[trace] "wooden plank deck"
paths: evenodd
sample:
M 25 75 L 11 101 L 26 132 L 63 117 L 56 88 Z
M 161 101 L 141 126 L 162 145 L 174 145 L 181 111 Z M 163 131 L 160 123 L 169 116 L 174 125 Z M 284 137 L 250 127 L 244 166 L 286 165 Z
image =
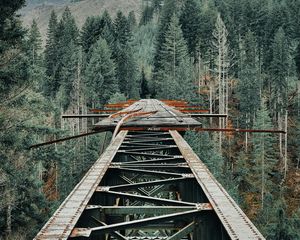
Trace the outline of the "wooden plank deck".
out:
M 168 126 L 185 127 L 193 126 L 193 127 L 197 126 L 201 126 L 200 122 L 188 116 L 156 99 L 143 99 L 133 104 L 121 111 L 121 112 L 136 111 L 145 112 L 149 112 L 158 111 L 155 113 L 150 115 L 144 116 L 138 116 L 131 119 L 123 123 L 122 127 L 132 127 L 130 126 L 139 127 L 164 127 Z M 119 116 L 115 118 L 107 118 L 100 121 L 94 125 L 94 131 L 102 128 L 110 128 L 115 127 L 122 118 L 122 116 Z

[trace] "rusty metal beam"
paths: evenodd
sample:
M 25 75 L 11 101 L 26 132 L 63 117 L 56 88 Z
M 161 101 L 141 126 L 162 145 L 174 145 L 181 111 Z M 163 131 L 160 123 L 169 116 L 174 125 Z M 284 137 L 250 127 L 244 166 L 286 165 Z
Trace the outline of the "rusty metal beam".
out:
M 106 118 L 110 116 L 109 114 L 88 114 L 76 115 L 67 114 L 60 116 L 65 119 L 72 118 Z
M 106 112 L 113 113 L 118 112 L 118 109 L 113 109 L 115 110 L 109 109 L 92 109 L 88 110 L 91 112 L 98 113 Z M 121 110 L 120 108 L 119 110 Z
M 180 240 L 184 237 L 185 237 L 189 234 L 194 230 L 196 224 L 194 220 L 193 222 L 192 222 L 186 226 L 170 237 L 169 236 L 168 240 Z
M 200 109 L 178 109 L 180 112 L 185 113 L 208 113 L 209 111 L 210 110 Z
M 56 143 L 57 143 L 65 141 L 79 138 L 92 135 L 100 133 L 105 131 L 105 129 L 102 130 L 104 131 L 98 131 L 86 133 L 81 134 L 77 135 L 64 138 L 54 140 L 38 144 L 33 145 L 28 148 L 31 149 L 40 147 L 53 144 Z
M 120 162 L 115 162 L 114 164 L 122 166 L 123 165 L 129 165 L 142 164 L 157 163 L 162 164 L 160 163 L 165 163 L 173 161 L 178 161 L 178 159 L 181 163 L 182 162 L 183 158 L 179 156 L 178 157 L 166 158 L 157 159 L 147 160 L 136 161 Z
M 141 214 L 154 215 L 158 214 L 160 215 L 165 214 L 169 214 L 178 212 L 182 212 L 186 211 L 195 210 L 199 207 L 203 210 L 209 211 L 213 210 L 210 204 L 208 203 L 201 203 L 196 206 L 110 206 L 92 205 L 88 205 L 85 210 L 99 210 L 105 214 L 118 215 L 124 215 Z
M 130 149 L 124 149 L 123 147 L 122 151 L 123 150 L 127 153 L 136 152 L 140 152 L 157 151 L 172 149 L 177 148 L 177 146 L 175 145 L 168 145 L 162 146 L 158 145 L 155 147 L 143 147 L 139 148 L 136 146 L 135 146 Z
M 110 169 L 112 170 L 124 172 L 139 173 L 141 173 L 145 175 L 149 175 L 169 177 L 182 177 L 182 174 L 170 172 L 156 171 L 145 170 L 139 169 L 130 168 L 126 168 L 114 166 L 113 165 Z
M 126 229 L 130 229 L 152 223 L 156 223 L 170 221 L 180 218 L 190 218 L 198 215 L 202 212 L 198 210 L 191 210 L 191 211 L 169 214 L 155 217 L 145 218 L 143 219 L 126 222 L 118 223 L 105 226 L 98 227 L 87 229 L 79 229 L 75 228 L 72 233 L 70 237 L 72 238 L 77 237 L 87 237 L 91 236 L 92 233 L 96 233 L 97 232 L 98 234 L 109 233 L 113 231 L 118 231 Z
M 165 132 L 163 131 L 168 131 L 172 130 L 181 132 L 190 131 L 192 131 L 190 130 L 202 132 L 202 131 L 207 132 L 224 132 L 243 133 L 247 132 L 250 133 L 270 133 L 283 134 L 287 133 L 283 130 L 269 129 L 263 130 L 265 129 L 248 129 L 228 128 L 222 129 L 218 128 L 204 128 L 195 126 L 183 127 L 169 126 L 171 127 L 157 127 L 153 128 L 145 127 L 131 127 L 127 126 L 121 128 L 122 130 L 135 131 L 144 131 L 148 129 L 149 130 L 154 131 L 152 130 L 160 131 Z
M 158 154 L 149 153 L 137 152 L 130 152 L 123 150 L 119 150 L 118 153 L 122 154 L 135 155 L 149 157 L 153 157 L 153 158 L 157 157 L 160 158 L 170 158 L 170 155 Z
M 108 188 L 111 190 L 118 191 L 122 191 L 126 190 L 126 191 L 142 187 L 148 187 L 160 185 L 167 184 L 171 184 L 180 182 L 185 181 L 191 179 L 187 177 L 179 177 L 181 178 L 176 178 L 160 180 L 144 182 L 135 183 L 131 184 L 127 184 L 111 186 Z
M 127 238 L 118 232 L 116 231 L 114 231 L 110 233 L 117 239 L 120 240 L 128 240 Z M 99 224 L 104 225 L 102 226 L 107 226 L 107 224 L 92 216 L 92 219 Z
M 190 202 L 173 200 L 169 199 L 154 197 L 140 195 L 127 193 L 114 191 L 107 190 L 107 188 L 103 187 L 98 187 L 96 191 L 98 193 L 114 196 L 121 197 L 129 199 L 141 201 L 150 203 L 166 205 L 170 205 L 189 206 L 195 206 L 198 204 Z

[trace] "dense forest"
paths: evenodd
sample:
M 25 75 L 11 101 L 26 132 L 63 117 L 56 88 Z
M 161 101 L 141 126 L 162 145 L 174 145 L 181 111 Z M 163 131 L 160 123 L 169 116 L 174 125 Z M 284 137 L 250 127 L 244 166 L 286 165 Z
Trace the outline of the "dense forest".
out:
M 300 169 L 300 16 L 300 0 L 146 0 L 141 7 L 141 16 L 131 11 L 128 15 L 118 12 L 114 18 L 107 12 L 101 15 L 87 18 L 83 27 L 79 29 L 70 10 L 66 8 L 60 19 L 53 10 L 49 23 L 46 43 L 44 47 L 37 24 L 34 20 L 30 29 L 23 28 L 17 12 L 25 4 L 25 0 L 5 0 L 0 3 L 0 227 L 0 238 L 15 239 L 31 239 L 78 182 L 103 150 L 100 146 L 108 140 L 104 133 L 28 151 L 30 145 L 67 136 L 87 132 L 89 123 L 85 120 L 63 120 L 59 117 L 64 113 L 85 114 L 91 108 L 101 108 L 105 104 L 131 99 L 149 98 L 168 99 L 184 99 L 195 105 L 200 105 L 214 113 L 229 114 L 229 119 L 216 122 L 203 120 L 203 125 L 224 128 L 235 127 L 257 129 L 287 129 L 288 134 L 252 133 L 227 133 L 189 132 L 184 135 L 186 139 L 220 182 L 243 209 L 267 239 L 300 239 Z

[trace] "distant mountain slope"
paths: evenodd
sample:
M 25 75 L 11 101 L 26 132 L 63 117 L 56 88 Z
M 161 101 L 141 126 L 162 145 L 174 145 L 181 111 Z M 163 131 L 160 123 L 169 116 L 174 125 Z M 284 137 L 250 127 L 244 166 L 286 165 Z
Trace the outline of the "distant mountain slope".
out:
M 52 10 L 55 10 L 59 18 L 60 18 L 66 6 L 70 6 L 69 7 L 72 13 L 75 18 L 77 24 L 80 29 L 87 17 L 90 16 L 100 15 L 106 8 L 113 17 L 119 9 L 120 10 L 127 14 L 134 9 L 137 17 L 140 15 L 142 0 L 84 0 L 77 2 L 73 2 L 66 0 L 60 1 L 54 0 L 42 1 L 35 1 L 29 0 L 27 5 L 20 13 L 25 27 L 27 27 L 31 25 L 33 19 L 36 19 L 37 22 L 44 41 L 45 41 L 50 14 Z

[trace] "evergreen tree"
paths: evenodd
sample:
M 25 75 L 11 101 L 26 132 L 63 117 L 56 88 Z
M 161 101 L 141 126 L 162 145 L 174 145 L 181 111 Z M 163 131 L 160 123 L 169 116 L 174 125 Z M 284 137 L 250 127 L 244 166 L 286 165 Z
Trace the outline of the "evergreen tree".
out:
M 87 18 L 82 28 L 81 33 L 80 42 L 84 53 L 88 54 L 89 51 L 91 47 L 97 40 L 100 34 L 99 32 L 99 28 L 98 26 L 100 21 L 98 17 L 97 17 L 91 16 L 93 17 L 87 17 Z
M 130 30 L 131 32 L 135 30 L 137 25 L 137 23 L 134 11 L 130 11 L 128 17 L 128 23 L 130 27 Z
M 25 1 L 6 1 L 1 3 L 0 16 L 0 101 L 1 108 L 0 115 L 0 164 L 1 188 L 0 223 L 1 232 L 0 237 L 10 239 L 23 233 L 24 238 L 31 239 L 36 227 L 44 221 L 45 215 L 40 209 L 47 206 L 42 193 L 36 190 L 40 188 L 40 183 L 37 178 L 35 165 L 27 148 L 39 134 L 38 130 L 34 126 L 40 119 L 37 112 L 44 116 L 45 112 L 41 111 L 46 105 L 42 105 L 43 99 L 40 95 L 36 93 L 30 78 L 30 60 L 28 54 L 30 48 L 28 42 L 24 40 L 24 35 L 25 31 L 22 27 L 16 13 Z M 17 219 L 12 217 L 18 215 Z M 28 231 L 29 227 L 33 232 Z
M 201 11 L 198 1 L 194 0 L 186 0 L 184 6 L 182 13 L 180 17 L 180 22 L 183 33 L 183 35 L 187 43 L 188 49 L 191 57 L 193 57 L 196 61 L 197 57 L 197 47 L 199 46 L 200 42 L 201 17 L 200 15 Z
M 101 17 L 96 16 L 88 17 L 85 22 L 82 28 L 80 40 L 84 53 L 88 55 L 90 49 L 93 44 L 101 37 L 103 38 L 104 30 L 105 32 L 108 28 L 112 33 L 113 31 L 113 24 L 110 16 L 108 12 L 105 10 Z
M 71 13 L 70 9 L 67 7 L 66 7 L 62 15 L 61 21 L 60 21 L 59 25 L 61 25 L 61 36 L 60 43 L 63 44 L 67 44 L 71 42 L 72 41 L 76 44 L 78 44 L 78 40 L 79 34 L 78 29 L 76 25 L 75 20 Z
M 253 145 L 253 166 L 251 174 L 253 179 L 252 181 L 252 185 L 254 189 L 260 192 L 261 208 L 263 209 L 265 206 L 265 194 L 271 194 L 276 191 L 275 186 L 272 181 L 272 178 L 274 167 L 277 162 L 273 147 L 275 140 L 273 135 L 269 133 L 254 133 L 252 141 Z M 257 117 L 253 127 L 256 129 L 272 129 L 272 124 L 270 116 L 265 104 L 262 100 L 261 107 L 257 113 Z
M 101 35 L 102 38 L 106 40 L 111 49 L 113 48 L 114 40 L 115 42 L 114 35 L 114 25 L 112 20 L 108 12 L 105 10 L 102 16 L 101 21 L 102 19 L 103 29 Z
M 142 14 L 139 25 L 141 25 L 139 26 L 145 25 L 152 21 L 154 13 L 154 10 L 152 6 L 146 5 L 142 13 Z
M 117 81 L 115 77 L 115 64 L 112 59 L 112 54 L 110 50 L 106 41 L 100 38 L 94 46 L 92 52 L 91 60 L 87 66 L 85 73 L 86 96 L 89 104 L 96 107 L 105 104 L 110 98 L 112 94 L 118 91 L 118 86 Z
M 165 35 L 169 25 L 171 18 L 176 11 L 177 8 L 176 1 L 170 0 L 165 0 L 164 3 L 158 29 L 155 46 L 156 47 L 155 51 L 154 60 L 154 86 L 152 95 L 155 96 L 159 87 L 158 85 L 160 80 L 157 78 L 159 78 L 158 74 L 164 66 L 161 63 L 163 56 L 164 53 L 162 51 L 163 46 L 165 42 Z
M 20 26 L 20 21 L 16 16 L 16 11 L 22 7 L 25 3 L 25 0 L 17 0 L 13 1 L 2 1 L 1 3 L 0 14 L 0 37 L 1 35 L 0 42 L 0 54 L 9 49 L 10 47 L 15 46 L 20 43 L 24 33 L 24 28 L 23 30 Z
M 215 145 L 214 141 L 207 132 L 196 132 L 190 131 L 185 134 L 184 138 L 189 144 L 191 146 L 193 150 L 199 157 L 207 166 L 214 176 L 220 181 L 222 179 L 223 173 L 224 158 L 218 153 L 216 143 Z
M 144 99 L 148 97 L 146 96 L 148 96 L 150 92 L 149 93 L 148 80 L 146 78 L 145 72 L 143 68 L 142 70 L 141 77 L 141 88 L 140 95 L 141 99 Z
M 69 8 L 66 8 L 58 25 L 56 27 L 56 17 L 53 12 L 49 23 L 48 36 L 48 40 L 45 52 L 46 72 L 49 77 L 45 84 L 45 91 L 46 95 L 51 97 L 55 97 L 62 84 L 66 85 L 70 85 L 73 79 L 66 79 L 66 74 L 64 73 L 65 65 L 69 63 L 72 55 L 72 51 L 70 48 L 78 47 L 78 39 L 79 33 L 73 17 L 70 12 Z
M 130 25 L 127 19 L 123 14 L 121 11 L 119 11 L 114 22 L 115 32 L 115 40 L 120 44 L 124 46 L 125 45 L 128 43 L 131 37 L 131 34 Z
M 131 98 L 135 99 L 139 98 L 140 85 L 138 82 L 138 69 L 132 49 L 129 45 L 122 46 L 120 43 L 115 45 L 115 58 L 114 58 L 116 62 L 116 76 L 118 80 L 120 92 L 125 94 L 125 96 Z
M 192 67 L 190 64 L 186 43 L 183 37 L 182 31 L 179 24 L 179 21 L 175 13 L 172 17 L 165 35 L 165 42 L 162 47 L 161 51 L 163 55 L 161 60 L 161 64 L 162 68 L 158 74 L 158 79 L 160 80 L 158 84 L 159 88 L 158 93 L 159 98 L 175 99 L 179 99 L 183 96 L 183 92 L 188 99 L 185 100 L 189 100 L 189 98 L 194 93 L 185 89 L 193 85 L 192 76 Z
M 39 59 L 39 57 L 41 49 L 42 42 L 41 37 L 37 24 L 35 20 L 33 20 L 30 30 L 27 43 L 28 50 L 29 56 L 28 56 L 31 63 L 33 66 Z
M 282 28 L 279 28 L 275 35 L 272 47 L 272 60 L 270 66 L 270 72 L 271 70 L 270 78 L 271 78 L 269 82 L 271 91 L 271 109 L 277 112 L 281 111 L 287 107 L 287 97 L 288 83 L 287 83 L 289 67 L 289 54 L 288 43 L 284 32 Z M 274 111 L 273 114 L 274 117 Z
M 152 4 L 154 11 L 160 11 L 163 4 L 163 0 L 152 0 Z
M 57 24 L 58 26 L 56 13 L 52 10 L 51 14 L 48 27 L 47 37 L 45 51 L 44 53 L 45 57 L 45 62 L 46 74 L 48 78 L 45 79 L 44 86 L 44 94 L 47 96 L 55 97 L 54 96 L 59 87 L 58 79 L 56 78 L 57 74 L 58 54 L 58 41 L 56 31 L 57 33 Z
M 247 128 L 251 127 L 250 123 L 253 123 L 257 110 L 260 105 L 260 100 L 261 86 L 259 76 L 259 72 L 257 46 L 254 34 L 252 32 L 248 32 L 245 37 L 242 48 L 240 81 L 238 85 L 238 91 L 240 102 L 240 111 L 242 114 L 242 123 L 249 123 L 250 125 L 246 125 Z
M 77 99 L 73 99 L 75 96 L 75 88 L 76 84 L 80 79 L 79 73 L 80 63 L 80 55 L 79 53 L 80 49 L 75 44 L 72 40 L 71 42 L 67 47 L 65 50 L 64 56 L 65 60 L 63 63 L 62 68 L 62 74 L 61 85 L 59 91 L 58 98 L 59 96 L 59 101 L 64 110 L 67 110 L 68 107 L 77 101 Z

